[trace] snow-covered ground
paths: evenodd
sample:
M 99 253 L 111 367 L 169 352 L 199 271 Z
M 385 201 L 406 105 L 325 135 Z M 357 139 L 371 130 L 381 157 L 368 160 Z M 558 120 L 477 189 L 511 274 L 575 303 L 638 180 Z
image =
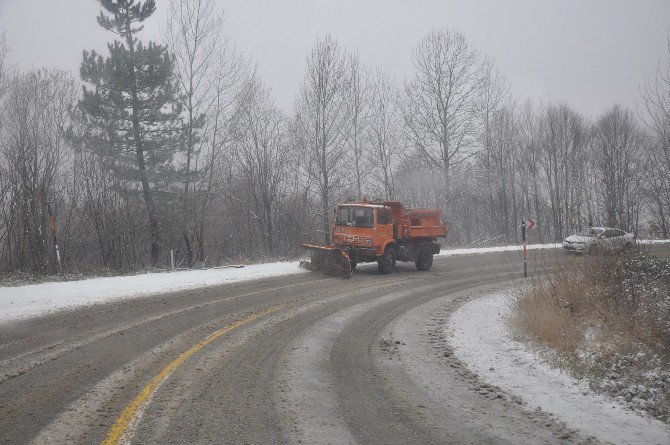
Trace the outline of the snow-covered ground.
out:
M 473 248 L 444 249 L 437 256 L 445 256 L 464 255 L 488 253 L 516 251 L 522 251 L 522 245 L 510 245 L 506 246 Z M 527 244 L 527 250 L 561 248 L 562 246 L 559 242 L 554 244 Z
M 609 398 L 591 393 L 587 385 L 548 365 L 522 343 L 514 340 L 508 328 L 506 319 L 511 310 L 507 293 L 496 293 L 468 302 L 453 313 L 447 325 L 446 333 L 454 349 L 455 355 L 484 380 L 522 398 L 532 408 L 539 407 L 566 422 L 569 426 L 601 440 L 617 444 L 670 444 L 670 427 L 657 420 L 633 412 Z
M 305 269 L 300 269 L 297 262 L 277 262 L 263 264 L 249 265 L 242 268 L 217 268 L 211 269 L 140 274 L 131 276 L 108 277 L 66 282 L 54 282 L 12 287 L 0 287 L 0 323 L 14 320 L 34 317 L 61 310 L 70 309 L 86 305 L 103 303 L 119 299 L 135 298 L 148 295 L 243 281 L 302 273 Z M 521 250 L 519 245 L 497 247 L 446 249 L 441 252 L 440 256 L 468 255 Z M 526 247 L 530 250 L 559 248 L 561 244 L 531 244 Z M 641 241 L 650 245 L 653 241 Z
M 307 272 L 300 268 L 298 262 L 278 262 L 250 265 L 239 268 L 224 268 L 139 274 L 130 276 L 107 277 L 65 282 L 53 282 L 13 287 L 0 287 L 0 323 L 15 320 L 35 317 L 54 312 L 94 304 L 98 304 L 120 299 L 131 299 L 153 294 L 172 292 L 221 284 L 302 273 Z M 453 255 L 476 254 L 514 250 L 515 246 L 493 248 L 459 249 L 444 250 L 440 255 Z M 536 245 L 535 248 L 552 247 L 557 245 Z
M 522 245 L 509 245 L 507 246 L 472 248 L 443 249 L 437 256 L 448 256 L 461 255 L 476 254 L 515 251 L 522 251 Z M 527 250 L 562 248 L 562 243 L 552 243 L 548 244 L 527 244 Z M 653 240 L 641 239 L 637 241 L 639 245 L 666 244 L 670 242 L 670 240 Z
M 303 273 L 307 271 L 298 267 L 298 261 L 249 265 L 239 268 L 223 268 L 138 274 L 139 275 L 94 278 L 85 280 L 62 282 L 53 282 L 13 287 L 0 287 L 0 323 L 20 319 L 29 318 L 61 310 L 122 299 L 135 298 L 152 294 L 172 292 L 221 284 Z

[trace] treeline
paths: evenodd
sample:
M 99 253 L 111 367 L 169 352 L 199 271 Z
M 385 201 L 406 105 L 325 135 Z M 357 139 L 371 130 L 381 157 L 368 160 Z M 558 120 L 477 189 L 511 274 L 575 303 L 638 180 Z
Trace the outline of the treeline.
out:
M 4 272 L 57 273 L 53 243 L 58 240 L 64 271 L 124 270 L 167 266 L 172 249 L 178 266 L 189 267 L 297 254 L 299 240 L 327 241 L 334 204 L 351 197 L 369 196 L 401 200 L 409 206 L 442 208 L 450 229 L 449 244 L 504 244 L 517 241 L 519 220 L 532 216 L 538 221 L 537 242 L 552 242 L 591 225 L 603 224 L 667 239 L 670 226 L 670 54 L 656 77 L 643 84 L 639 111 L 614 105 L 593 121 L 566 104 L 546 104 L 516 101 L 503 74 L 459 32 L 434 30 L 420 40 L 410 55 L 414 73 L 401 83 L 380 68 L 368 67 L 330 36 L 318 39 L 306 59 L 306 70 L 291 113 L 277 107 L 271 91 L 260 78 L 252 61 L 239 52 L 225 34 L 223 17 L 212 0 L 172 1 L 161 43 L 140 41 L 139 32 L 155 11 L 155 1 L 101 0 L 100 26 L 115 35 L 104 54 L 84 50 L 79 75 L 48 69 L 20 73 L 5 62 L 9 49 L 4 39 L 0 43 L 0 268 Z M 55 234 L 51 233 L 50 215 L 55 218 Z

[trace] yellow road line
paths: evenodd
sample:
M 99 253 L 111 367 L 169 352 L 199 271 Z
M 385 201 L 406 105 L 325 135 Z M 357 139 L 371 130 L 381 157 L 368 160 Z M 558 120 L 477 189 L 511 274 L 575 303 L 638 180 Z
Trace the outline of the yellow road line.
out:
M 238 321 L 232 324 L 215 331 L 204 339 L 185 351 L 172 361 L 149 381 L 132 401 L 131 403 L 126 406 L 110 429 L 106 437 L 102 442 L 102 445 L 117 445 L 140 410 L 163 382 L 172 372 L 194 354 L 215 340 L 245 324 L 261 317 L 275 311 L 287 303 L 283 303 L 268 308 L 259 312 L 253 313 Z M 278 289 L 288 288 L 299 285 L 301 283 L 284 286 Z M 463 272 L 464 270 L 457 271 L 449 271 L 437 274 L 443 274 L 455 272 Z M 415 278 L 396 281 L 398 283 L 409 281 Z M 307 283 L 324 281 L 327 279 L 321 279 Z M 248 295 L 265 292 L 264 290 L 258 292 L 254 292 Z M 469 270 L 480 270 L 478 268 Z
M 238 321 L 214 332 L 181 354 L 171 362 L 149 381 L 142 389 L 129 405 L 126 406 L 110 429 L 106 437 L 101 444 L 106 445 L 117 445 L 139 411 L 160 385 L 173 371 L 194 354 L 210 343 L 222 336 L 251 321 L 275 311 L 285 304 L 280 304 L 269 308 L 259 312 L 253 313 Z

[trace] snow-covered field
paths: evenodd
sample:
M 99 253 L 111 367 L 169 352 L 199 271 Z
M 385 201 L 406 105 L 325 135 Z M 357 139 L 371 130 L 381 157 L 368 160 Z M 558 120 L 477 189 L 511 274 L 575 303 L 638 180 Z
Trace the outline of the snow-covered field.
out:
M 86 305 L 103 303 L 120 299 L 135 298 L 148 295 L 250 280 L 303 273 L 307 271 L 300 268 L 297 261 L 249 265 L 239 268 L 223 268 L 138 274 L 139 275 L 95 278 L 84 280 L 64 282 L 54 282 L 14 287 L 0 287 L 0 323 L 20 319 L 29 318 L 61 310 L 74 308 Z
M 670 444 L 670 427 L 657 420 L 630 411 L 612 399 L 592 393 L 586 384 L 575 380 L 564 373 L 548 365 L 522 343 L 513 340 L 505 319 L 511 310 L 508 294 L 496 293 L 469 302 L 455 311 L 449 321 L 446 333 L 457 357 L 464 362 L 485 381 L 521 398 L 532 408 L 539 407 L 566 422 L 568 426 L 582 431 L 586 436 L 592 435 L 601 440 L 617 444 Z

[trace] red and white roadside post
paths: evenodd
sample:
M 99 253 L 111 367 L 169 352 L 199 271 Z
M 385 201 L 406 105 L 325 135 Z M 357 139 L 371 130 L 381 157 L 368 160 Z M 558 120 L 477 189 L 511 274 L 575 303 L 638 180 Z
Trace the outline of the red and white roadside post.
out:
M 522 252 L 523 264 L 524 278 L 527 278 L 527 256 L 526 233 L 526 229 L 531 230 L 535 225 L 535 220 L 531 219 L 522 221 L 521 225 L 522 235 Z
M 55 216 L 52 210 L 51 202 L 47 200 L 47 207 L 49 216 L 49 220 L 52 237 L 54 248 L 58 266 L 59 273 L 63 273 L 60 254 L 56 234 L 56 225 Z

